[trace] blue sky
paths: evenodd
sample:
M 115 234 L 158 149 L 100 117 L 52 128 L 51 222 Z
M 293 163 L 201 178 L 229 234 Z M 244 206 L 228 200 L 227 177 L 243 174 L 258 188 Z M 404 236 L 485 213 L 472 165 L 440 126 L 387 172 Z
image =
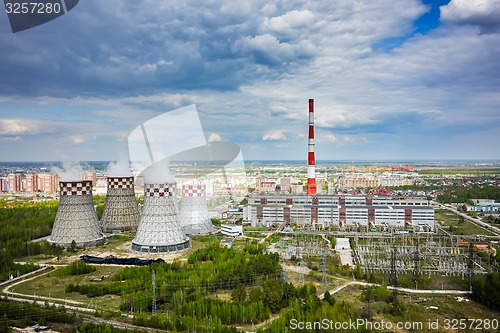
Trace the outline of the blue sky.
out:
M 222 1 L 84 0 L 68 13 L 48 23 L 22 32 L 12 33 L 6 13 L 0 10 L 0 161 L 114 160 L 126 149 L 127 135 L 140 124 L 167 111 L 196 103 L 207 141 L 231 141 L 240 146 L 245 159 L 306 159 L 307 145 L 308 98 L 314 98 L 316 109 L 316 158 L 321 160 L 500 159 L 500 0 L 402 1 L 385 0 L 301 1 Z

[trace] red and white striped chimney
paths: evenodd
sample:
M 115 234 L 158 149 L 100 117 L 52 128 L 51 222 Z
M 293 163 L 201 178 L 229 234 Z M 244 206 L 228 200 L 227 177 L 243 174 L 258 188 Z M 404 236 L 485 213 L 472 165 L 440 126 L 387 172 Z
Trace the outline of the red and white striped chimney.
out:
M 309 98 L 309 127 L 308 150 L 308 168 L 307 195 L 316 195 L 317 191 L 316 190 L 315 165 L 314 140 L 314 100 Z

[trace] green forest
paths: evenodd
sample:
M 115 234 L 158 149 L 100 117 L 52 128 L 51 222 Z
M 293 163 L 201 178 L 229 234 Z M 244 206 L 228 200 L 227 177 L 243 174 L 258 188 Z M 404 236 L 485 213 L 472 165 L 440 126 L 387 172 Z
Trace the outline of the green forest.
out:
M 31 240 L 49 235 L 54 221 L 57 210 L 57 201 L 35 202 L 19 202 L 9 203 L 4 200 L 0 200 L 0 206 L 5 208 L 0 209 L 0 281 L 6 280 L 11 276 L 16 276 L 24 274 L 37 268 L 35 265 L 20 265 L 14 263 L 14 259 L 44 253 L 54 253 L 56 247 L 52 247 L 46 242 L 31 242 Z
M 496 311 L 500 311 L 500 273 L 496 272 L 483 276 L 479 276 L 475 277 L 472 283 L 472 287 L 473 295 L 474 299 L 482 303 L 491 309 Z
M 50 245 L 47 241 L 33 242 L 33 240 L 50 235 L 57 211 L 58 207 L 58 200 L 40 201 L 29 201 L 25 200 L 9 201 L 2 199 L 0 201 L 0 281 L 6 280 L 11 276 L 15 277 L 37 269 L 37 265 L 20 265 L 15 263 L 14 259 L 24 258 L 41 254 L 57 256 L 58 257 L 62 254 L 64 249 L 60 246 Z M 105 196 L 97 195 L 94 198 L 94 202 L 98 216 L 102 213 L 105 202 Z
M 283 282 L 278 254 L 265 254 L 265 246 L 248 244 L 240 251 L 219 247 L 218 243 L 211 243 L 205 248 L 196 251 L 189 256 L 186 261 L 176 261 L 169 263 L 154 264 L 147 267 L 130 267 L 122 269 L 104 283 L 72 284 L 66 286 L 66 293 L 78 292 L 89 297 L 97 297 L 109 294 L 120 295 L 122 299 L 120 310 L 134 313 L 133 323 L 137 325 L 176 331 L 196 331 L 202 328 L 211 332 L 236 332 L 234 326 L 259 324 L 284 311 L 294 316 L 299 312 L 314 316 L 315 311 L 328 311 L 334 314 L 342 313 L 341 318 L 349 318 L 356 315 L 345 304 L 335 306 L 332 297 L 324 305 L 318 298 L 316 289 L 311 283 L 299 287 Z M 153 271 L 155 276 L 157 315 L 152 315 L 152 293 Z M 283 329 L 278 319 L 276 324 Z M 231 298 L 223 297 L 229 293 Z

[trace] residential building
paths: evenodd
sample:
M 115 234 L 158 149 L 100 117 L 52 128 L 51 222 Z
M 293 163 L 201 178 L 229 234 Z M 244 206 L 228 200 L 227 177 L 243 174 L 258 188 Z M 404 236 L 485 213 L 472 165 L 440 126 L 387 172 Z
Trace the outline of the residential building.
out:
M 9 174 L 7 177 L 8 187 L 8 191 L 12 193 L 19 192 L 23 191 L 22 190 L 21 174 Z

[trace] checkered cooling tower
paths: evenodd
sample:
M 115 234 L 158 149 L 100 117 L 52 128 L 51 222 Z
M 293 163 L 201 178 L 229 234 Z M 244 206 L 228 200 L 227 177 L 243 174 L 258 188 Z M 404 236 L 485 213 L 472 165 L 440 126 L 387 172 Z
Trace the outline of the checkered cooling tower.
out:
M 102 232 L 94 206 L 92 191 L 92 181 L 78 181 L 76 182 L 60 182 L 60 196 L 58 208 L 51 235 L 48 240 L 50 243 L 69 247 L 74 240 L 77 246 L 92 246 L 105 242 L 105 237 Z
M 142 209 L 140 221 L 137 231 L 136 236 L 132 242 L 132 251 L 151 253 L 165 253 L 181 251 L 191 247 L 191 241 L 184 233 L 179 222 L 176 193 L 176 183 L 164 183 L 162 184 L 145 184 L 144 205 Z
M 140 214 L 135 197 L 134 188 L 134 177 L 108 177 L 107 180 L 108 186 L 106 204 L 101 219 L 101 224 L 105 232 L 117 230 L 122 231 L 134 231 L 137 229 L 140 219 Z
M 215 230 L 211 222 L 206 201 L 206 185 L 183 185 L 182 192 L 182 199 L 180 213 L 180 220 L 183 231 L 188 235 L 193 235 L 206 234 Z

